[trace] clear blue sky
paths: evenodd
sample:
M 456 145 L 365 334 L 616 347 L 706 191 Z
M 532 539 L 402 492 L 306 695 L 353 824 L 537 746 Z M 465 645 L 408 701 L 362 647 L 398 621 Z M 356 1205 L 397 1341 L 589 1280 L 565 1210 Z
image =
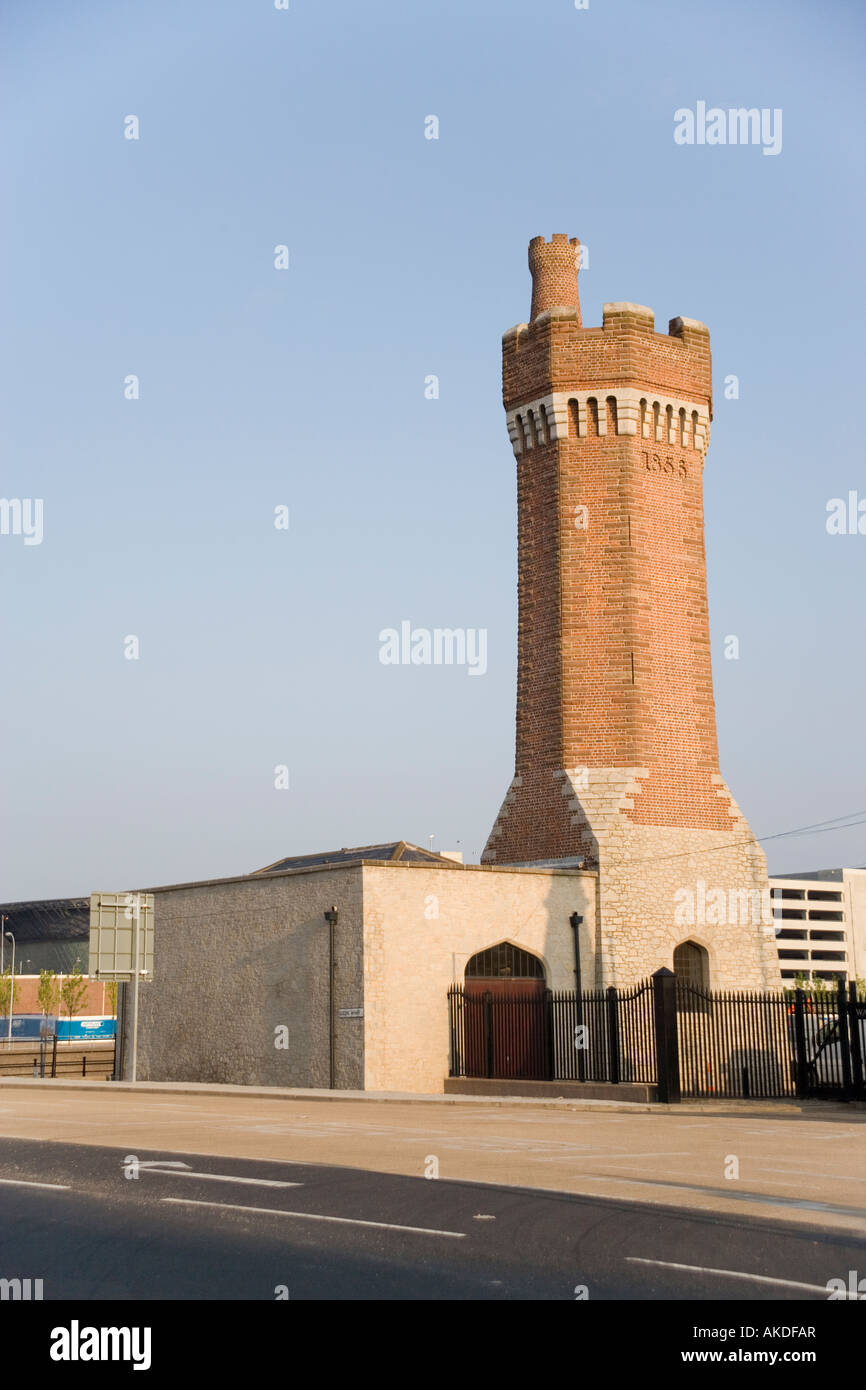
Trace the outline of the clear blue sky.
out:
M 243 873 L 287 854 L 402 837 L 478 856 L 512 775 L 516 636 L 515 480 L 500 398 L 500 334 L 529 315 L 528 240 L 564 231 L 590 246 L 590 268 L 581 275 L 584 323 L 599 323 L 607 299 L 649 304 L 662 331 L 676 314 L 705 320 L 713 336 L 716 412 L 705 480 L 710 607 L 722 769 L 759 836 L 866 808 L 863 615 L 866 536 L 828 536 L 826 501 L 866 487 L 863 459 L 863 9 L 855 0 L 594 1 L 582 12 L 570 0 L 296 1 L 283 13 L 269 0 L 77 0 L 77 4 L 3 6 L 3 182 L 7 190 L 1 375 L 3 496 L 44 499 L 44 543 L 2 535 L 3 901 Z M 416 625 L 488 629 L 489 671 L 380 665 L 378 632 L 406 618 Z M 672 113 L 697 104 L 783 109 L 783 148 L 676 146 Z M 864 828 L 767 844 L 771 870 L 866 863 Z M 273 528 L 276 505 L 291 507 L 289 533 Z M 273 247 L 290 247 L 290 270 L 274 270 Z M 124 377 L 140 376 L 140 400 L 124 400 Z M 290 790 L 274 790 L 275 765 L 290 767 Z M 140 117 L 140 140 L 123 139 L 126 115 Z M 723 659 L 726 635 L 740 637 L 740 660 Z M 723 398 L 727 374 L 739 375 L 740 400 Z M 123 640 L 138 635 L 140 660 L 124 660 Z M 424 399 L 424 378 L 439 375 L 440 399 Z M 424 139 L 426 115 L 439 116 L 440 140 Z

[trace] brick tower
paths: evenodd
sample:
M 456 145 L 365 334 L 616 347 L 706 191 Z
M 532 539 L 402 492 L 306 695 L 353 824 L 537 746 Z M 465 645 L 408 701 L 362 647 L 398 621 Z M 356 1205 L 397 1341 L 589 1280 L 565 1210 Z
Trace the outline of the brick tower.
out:
M 599 871 L 599 896 L 594 959 L 597 984 L 624 983 L 671 962 L 675 946 L 687 940 L 703 949 L 709 983 L 751 987 L 778 983 L 764 856 L 719 773 L 706 592 L 702 475 L 712 413 L 710 339 L 703 323 L 676 317 L 665 334 L 655 332 L 653 311 L 631 302 L 605 304 L 602 327 L 582 327 L 577 278 L 579 241 L 555 234 L 550 243 L 538 236 L 528 246 L 532 284 L 531 319 L 503 337 L 503 398 L 518 474 L 519 617 L 516 772 L 483 854 L 485 864 L 582 863 Z

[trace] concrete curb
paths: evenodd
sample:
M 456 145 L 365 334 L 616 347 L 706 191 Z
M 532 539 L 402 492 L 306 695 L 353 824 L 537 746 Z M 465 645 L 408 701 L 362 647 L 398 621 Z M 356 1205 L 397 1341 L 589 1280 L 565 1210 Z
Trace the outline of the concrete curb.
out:
M 697 1113 L 708 1116 L 761 1116 L 798 1115 L 819 1119 L 831 1112 L 852 1116 L 866 1109 L 864 1103 L 770 1101 L 683 1102 L 679 1105 L 561 1098 L 478 1096 L 289 1088 L 244 1086 L 213 1083 L 163 1082 L 128 1082 L 21 1078 L 0 1078 L 0 1088 L 39 1090 L 132 1092 L 167 1095 L 210 1095 L 279 1101 L 387 1103 L 498 1108 L 510 1107 L 583 1112 L 689 1115 Z

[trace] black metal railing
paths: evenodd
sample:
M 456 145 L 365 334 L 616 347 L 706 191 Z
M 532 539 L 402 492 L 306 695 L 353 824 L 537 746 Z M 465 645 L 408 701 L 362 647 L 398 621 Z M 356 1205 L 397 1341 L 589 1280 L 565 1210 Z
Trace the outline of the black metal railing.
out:
M 785 995 L 760 992 L 706 991 L 679 981 L 676 989 L 680 1079 L 682 1095 L 704 1098 L 780 1098 L 796 1095 L 796 1089 Z
M 516 992 L 506 995 L 454 986 L 448 991 L 451 1046 L 451 1076 L 654 1083 L 656 1079 L 655 1035 L 653 1025 L 653 982 L 646 981 L 630 990 L 568 991 Z
M 535 1080 L 650 1084 L 660 1100 L 736 1098 L 826 1097 L 849 1100 L 866 1098 L 866 1000 L 857 1001 L 855 986 L 840 982 L 835 995 L 801 990 L 786 992 L 710 991 L 679 980 L 665 968 L 629 990 L 553 991 L 529 986 L 500 993 L 471 983 L 468 989 L 453 985 L 449 991 L 450 1076 Z
M 26 1040 L 13 1040 L 10 1046 L 0 1039 L 0 1079 L 7 1076 L 29 1076 L 43 1078 L 59 1078 L 110 1079 L 115 1076 L 116 1068 L 115 1040 L 82 1044 L 75 1041 L 60 1041 L 53 1035 L 44 1039 Z

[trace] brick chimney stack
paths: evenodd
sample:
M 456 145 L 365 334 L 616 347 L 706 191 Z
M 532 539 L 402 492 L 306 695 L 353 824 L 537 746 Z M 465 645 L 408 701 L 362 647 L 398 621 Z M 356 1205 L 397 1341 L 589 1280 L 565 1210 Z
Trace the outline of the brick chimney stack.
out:
M 569 307 L 577 310 L 577 325 L 581 325 L 578 285 L 577 281 L 580 246 L 579 240 L 560 233 L 554 235 L 549 243 L 541 236 L 533 238 L 529 245 L 529 266 L 533 281 L 530 320 L 534 320 L 542 313 L 554 307 Z

